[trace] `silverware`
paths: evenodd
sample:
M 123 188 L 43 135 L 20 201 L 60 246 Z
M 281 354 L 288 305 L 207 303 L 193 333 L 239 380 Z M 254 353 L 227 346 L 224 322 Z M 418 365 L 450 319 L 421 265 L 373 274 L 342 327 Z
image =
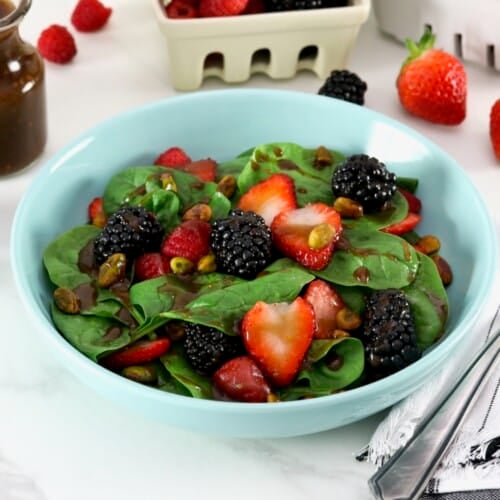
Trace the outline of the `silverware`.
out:
M 429 415 L 423 419 L 406 445 L 396 452 L 368 481 L 369 486 L 375 498 L 379 500 L 412 500 L 420 498 L 465 418 L 468 410 L 476 400 L 489 376 L 499 369 L 500 331 L 490 338 L 476 355 L 468 367 L 460 378 Z

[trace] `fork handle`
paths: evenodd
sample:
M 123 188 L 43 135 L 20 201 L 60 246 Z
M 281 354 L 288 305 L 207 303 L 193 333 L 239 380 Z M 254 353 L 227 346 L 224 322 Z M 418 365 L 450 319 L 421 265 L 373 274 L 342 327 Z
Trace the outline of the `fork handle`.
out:
M 379 500 L 411 500 L 420 497 L 451 443 L 466 416 L 468 410 L 478 397 L 485 382 L 494 371 L 498 364 L 500 347 L 500 332 L 496 332 L 476 355 L 462 376 L 451 389 L 431 414 L 424 418 L 407 444 L 397 452 L 369 479 L 368 484 L 375 498 Z

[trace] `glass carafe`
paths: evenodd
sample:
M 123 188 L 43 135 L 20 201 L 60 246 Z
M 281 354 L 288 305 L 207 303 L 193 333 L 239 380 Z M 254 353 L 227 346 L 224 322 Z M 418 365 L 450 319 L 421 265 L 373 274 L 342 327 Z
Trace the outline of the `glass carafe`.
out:
M 19 32 L 19 25 L 31 6 L 31 0 L 20 0 L 17 5 L 10 0 L 0 0 L 0 177 L 18 172 L 31 165 L 44 149 L 47 134 L 44 62 L 36 48 L 22 39 Z

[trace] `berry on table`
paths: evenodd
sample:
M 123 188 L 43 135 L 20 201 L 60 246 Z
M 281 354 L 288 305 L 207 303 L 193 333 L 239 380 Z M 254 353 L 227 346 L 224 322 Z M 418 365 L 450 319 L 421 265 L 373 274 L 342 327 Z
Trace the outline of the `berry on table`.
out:
M 174 19 L 190 19 L 194 18 L 199 17 L 198 9 L 194 2 L 187 0 L 174 0 L 166 6 L 165 11 L 168 17 Z
M 404 293 L 397 289 L 387 289 L 373 292 L 367 299 L 365 311 L 362 336 L 365 346 L 366 360 L 372 375 L 376 378 L 392 374 L 407 366 L 420 358 L 421 354 L 418 348 L 414 320 L 409 303 Z
M 198 371 L 204 374 L 211 375 L 222 365 L 227 361 L 237 356 L 242 355 L 244 351 L 241 337 L 236 335 L 232 336 L 214 328 L 203 325 L 191 323 L 186 323 L 183 344 L 186 358 L 191 365 Z
M 68 63 L 74 58 L 77 53 L 77 49 L 75 41 L 72 35 L 64 25 L 53 24 L 41 32 L 37 42 L 37 46 L 38 50 L 44 59 L 59 64 L 64 64 Z
M 357 74 L 348 70 L 333 70 L 320 88 L 318 92 L 321 95 L 339 99 L 360 105 L 364 105 L 364 97 L 367 90 L 367 85 L 365 81 L 360 78 Z
M 357 154 L 349 157 L 335 171 L 332 177 L 332 189 L 334 196 L 348 198 L 360 203 L 363 207 L 364 212 L 369 213 L 380 211 L 385 203 L 393 197 L 396 191 L 396 175 L 388 170 L 385 165 L 376 158 L 363 154 Z
M 134 260 L 137 256 L 150 251 L 158 251 L 163 237 L 163 229 L 153 213 L 149 212 L 143 207 L 125 207 L 118 210 L 109 217 L 104 227 L 94 241 L 94 256 L 97 264 L 103 263 L 107 258 L 116 253 L 122 253 L 126 255 L 127 259 Z
M 252 212 L 247 212 L 236 209 L 229 212 L 227 217 L 217 219 L 213 222 L 210 240 L 210 245 L 215 257 L 218 271 L 251 280 L 271 262 L 273 254 L 271 232 L 262 217 Z
M 493 105 L 490 112 L 489 129 L 490 134 L 490 138 L 494 153 L 497 159 L 500 159 L 500 99 L 498 99 Z
M 465 69 L 461 61 L 454 56 L 442 50 L 434 48 L 435 37 L 430 30 L 426 29 L 420 41 L 416 43 L 412 40 L 407 40 L 406 45 L 410 53 L 409 57 L 404 61 L 397 79 L 397 87 L 399 99 L 403 107 L 411 114 L 433 123 L 448 125 L 458 125 L 466 118 L 467 77 Z
M 199 13 L 201 17 L 209 17 L 232 16 L 241 14 L 245 9 L 249 0 L 200 0 Z
M 104 27 L 112 13 L 112 9 L 104 5 L 98 0 L 78 0 L 71 15 L 71 22 L 76 29 L 81 32 L 92 32 L 97 31 Z

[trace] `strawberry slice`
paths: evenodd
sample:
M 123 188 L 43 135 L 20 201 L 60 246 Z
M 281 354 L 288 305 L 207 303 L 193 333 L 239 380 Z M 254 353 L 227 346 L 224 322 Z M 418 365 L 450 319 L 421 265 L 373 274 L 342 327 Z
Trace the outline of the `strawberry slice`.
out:
M 314 311 L 311 305 L 301 297 L 297 297 L 292 303 L 277 303 L 269 304 L 259 301 L 243 316 L 241 334 L 247 351 L 259 365 L 267 379 L 276 387 L 283 387 L 292 382 L 299 370 L 305 355 L 311 343 L 315 328 L 315 320 Z
M 227 361 L 214 373 L 213 380 L 214 385 L 224 398 L 242 402 L 266 402 L 271 390 L 269 385 L 260 369 L 254 360 L 248 356 L 240 356 Z
M 382 232 L 388 233 L 396 235 L 401 235 L 414 229 L 422 219 L 421 215 L 417 213 L 409 212 L 405 219 L 401 221 L 381 229 Z
M 316 279 L 309 283 L 305 291 L 304 298 L 313 308 L 316 320 L 316 329 L 314 334 L 314 338 L 323 339 L 332 338 L 334 331 L 337 327 L 336 315 L 345 305 L 339 294 L 326 282 L 320 279 Z
M 200 160 L 194 161 L 180 167 L 180 169 L 197 177 L 204 182 L 212 182 L 216 179 L 216 175 L 217 161 L 210 159 L 202 159 Z
M 125 367 L 149 362 L 160 357 L 167 352 L 170 347 L 170 339 L 165 337 L 152 340 L 140 340 L 131 345 L 110 354 L 105 357 L 101 360 L 102 365 L 111 370 L 118 370 Z
M 332 256 L 335 245 L 342 233 L 341 217 L 335 209 L 323 203 L 318 202 L 293 210 L 282 212 L 275 217 L 271 225 L 273 241 L 277 249 L 287 256 L 295 260 L 303 266 L 313 270 L 320 270 L 327 266 Z
M 152 252 L 143 254 L 136 258 L 134 266 L 135 281 L 141 281 L 158 277 L 170 272 L 170 258 L 158 252 Z
M 90 221 L 94 220 L 97 216 L 99 216 L 104 213 L 103 208 L 103 197 L 96 197 L 91 200 L 91 201 L 88 206 L 88 217 Z
M 409 212 L 418 213 L 420 213 L 422 208 L 422 204 L 420 199 L 408 190 L 402 188 L 398 188 L 399 192 L 404 196 L 408 204 L 409 210 Z
M 211 227 L 209 223 L 198 219 L 194 219 L 183 222 L 178 226 L 167 236 L 162 245 L 161 252 L 164 256 L 171 258 L 176 257 L 183 257 L 195 263 L 202 257 L 208 254 L 210 250 L 210 235 Z
M 263 217 L 267 225 L 270 226 L 275 216 L 279 213 L 297 208 L 297 204 L 294 181 L 288 175 L 284 174 L 274 174 L 255 185 L 246 192 L 240 199 L 238 203 L 238 208 L 247 211 L 252 211 Z

